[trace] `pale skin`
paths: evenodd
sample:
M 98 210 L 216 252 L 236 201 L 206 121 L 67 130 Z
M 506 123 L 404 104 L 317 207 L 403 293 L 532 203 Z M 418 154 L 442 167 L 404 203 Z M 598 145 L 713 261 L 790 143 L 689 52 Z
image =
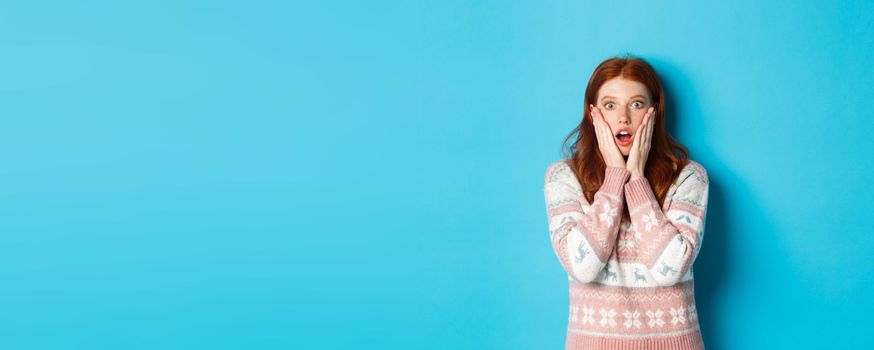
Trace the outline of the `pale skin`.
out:
M 642 83 L 618 77 L 607 81 L 601 86 L 596 95 L 597 105 L 589 105 L 600 151 L 608 167 L 625 167 L 631 174 L 630 180 L 635 180 L 644 176 L 643 172 L 651 145 L 651 139 L 654 122 L 655 111 L 649 91 Z M 615 136 L 620 128 L 628 128 L 632 133 L 633 141 L 631 146 L 621 146 L 617 144 Z

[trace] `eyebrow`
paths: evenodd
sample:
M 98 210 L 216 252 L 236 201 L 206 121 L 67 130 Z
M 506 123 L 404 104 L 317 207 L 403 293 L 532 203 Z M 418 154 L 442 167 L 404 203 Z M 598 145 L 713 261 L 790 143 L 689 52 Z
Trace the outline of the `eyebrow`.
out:
M 638 97 L 640 97 L 646 99 L 645 96 L 639 94 L 637 95 L 631 96 L 631 99 Z M 603 101 L 604 99 L 609 98 L 614 98 L 615 100 L 615 97 L 611 96 L 603 96 L 601 100 Z

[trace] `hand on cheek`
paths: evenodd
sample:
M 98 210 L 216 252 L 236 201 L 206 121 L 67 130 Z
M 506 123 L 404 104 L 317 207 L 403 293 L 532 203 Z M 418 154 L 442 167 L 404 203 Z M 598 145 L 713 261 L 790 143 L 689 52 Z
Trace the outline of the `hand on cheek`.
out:
M 605 165 L 609 167 L 628 167 L 619 148 L 614 139 L 611 129 L 598 108 L 590 104 L 590 109 L 594 127 L 596 132 L 596 136 L 599 149 L 606 164 Z
M 653 107 L 650 107 L 641 124 L 635 132 L 633 142 L 626 165 L 628 170 L 631 174 L 630 181 L 644 176 L 644 172 L 645 166 L 651 146 L 651 138 L 654 122 L 654 116 L 655 112 Z

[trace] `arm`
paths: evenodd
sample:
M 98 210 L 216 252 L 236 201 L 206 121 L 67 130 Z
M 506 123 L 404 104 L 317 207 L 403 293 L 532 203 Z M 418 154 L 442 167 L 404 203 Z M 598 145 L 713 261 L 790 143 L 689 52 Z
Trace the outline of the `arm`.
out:
M 630 176 L 630 172 L 622 167 L 606 167 L 604 183 L 594 196 L 591 205 L 584 195 L 578 181 L 569 165 L 562 160 L 549 166 L 546 172 L 544 189 L 552 247 L 568 275 L 581 283 L 588 283 L 595 279 L 606 264 L 613 250 L 618 232 L 624 201 L 622 194 L 622 186 Z
M 639 245 L 641 257 L 648 268 L 656 283 L 663 286 L 669 286 L 678 283 L 692 265 L 700 249 L 704 231 L 709 188 L 709 180 L 706 170 L 698 164 L 692 164 L 689 171 L 681 174 L 681 180 L 670 200 L 666 214 L 662 211 L 647 179 L 639 178 L 628 182 L 625 186 L 625 194 L 634 227 L 642 236 Z

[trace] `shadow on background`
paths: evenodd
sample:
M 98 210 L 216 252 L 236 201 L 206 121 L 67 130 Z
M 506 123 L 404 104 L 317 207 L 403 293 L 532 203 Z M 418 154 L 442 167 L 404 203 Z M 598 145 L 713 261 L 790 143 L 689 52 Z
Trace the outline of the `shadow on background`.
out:
M 707 213 L 704 235 L 700 252 L 693 266 L 695 282 L 695 295 L 702 335 L 707 350 L 719 350 L 729 334 L 720 334 L 719 330 L 724 329 L 718 312 L 720 303 L 724 302 L 722 293 L 731 277 L 730 264 L 727 259 L 735 254 L 730 253 L 734 246 L 732 239 L 735 228 L 731 219 L 736 216 L 731 212 L 731 204 L 723 191 L 725 181 L 734 181 L 726 179 L 727 176 L 734 176 L 733 172 L 701 159 L 716 159 L 702 155 L 710 150 L 707 146 L 691 147 L 676 136 L 694 134 L 689 132 L 681 132 L 683 126 L 691 123 L 682 123 L 685 118 L 701 118 L 700 124 L 703 124 L 703 135 L 707 135 L 707 127 L 706 113 L 701 107 L 698 99 L 690 99 L 680 102 L 675 95 L 677 91 L 696 91 L 693 85 L 680 70 L 663 61 L 647 59 L 658 72 L 664 87 L 668 119 L 666 126 L 670 133 L 688 148 L 690 159 L 700 162 L 707 169 L 710 182 Z M 706 146 L 707 140 L 705 136 L 702 140 Z M 736 186 L 732 188 L 745 188 Z M 693 92 L 690 96 L 696 96 Z

